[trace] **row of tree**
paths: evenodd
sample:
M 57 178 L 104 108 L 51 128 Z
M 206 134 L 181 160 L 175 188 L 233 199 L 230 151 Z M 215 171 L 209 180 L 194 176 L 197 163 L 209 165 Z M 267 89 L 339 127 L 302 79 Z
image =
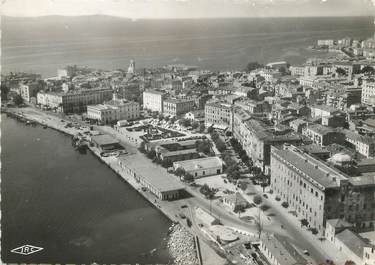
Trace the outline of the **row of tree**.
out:
M 146 154 L 147 157 L 152 160 L 152 162 L 159 164 L 165 168 L 168 168 L 173 166 L 173 164 L 171 160 L 167 159 L 162 159 L 159 157 L 157 155 L 155 151 L 156 150 L 146 150 L 144 141 L 143 143 L 142 141 L 138 150 L 143 153 Z
M 216 147 L 218 150 L 218 151 L 222 153 L 223 152 L 226 150 L 226 146 L 225 142 L 221 139 L 219 134 L 215 131 L 212 131 L 211 134 L 211 138 L 214 143 L 215 143 Z

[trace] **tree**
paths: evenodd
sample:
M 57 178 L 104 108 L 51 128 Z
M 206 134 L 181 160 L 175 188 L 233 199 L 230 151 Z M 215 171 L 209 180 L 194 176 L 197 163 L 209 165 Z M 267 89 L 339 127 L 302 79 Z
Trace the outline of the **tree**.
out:
M 250 72 L 251 71 L 255 70 L 255 69 L 263 67 L 263 65 L 262 65 L 257 62 L 249 62 L 246 67 L 246 71 Z
M 173 164 L 171 160 L 169 159 L 164 159 L 161 161 L 161 165 L 165 168 L 168 168 L 172 166 L 173 166 Z
M 174 172 L 175 175 L 181 178 L 181 177 L 185 175 L 185 173 L 186 173 L 184 169 L 180 167 L 178 167 Z
M 287 69 L 285 67 L 281 67 L 278 69 L 279 71 L 282 75 L 286 75 L 287 73 Z
M 258 194 L 254 196 L 253 201 L 254 203 L 258 205 L 262 203 L 262 199 L 261 195 Z
M 9 87 L 2 83 L 1 86 L 1 100 L 7 100 L 7 98 L 9 91 Z
M 281 205 L 285 208 L 288 208 L 289 207 L 289 203 L 285 201 L 284 202 L 283 201 Z
M 181 119 L 180 121 L 180 125 L 185 126 L 183 127 L 187 127 L 191 126 L 191 121 L 188 119 Z
M 221 152 L 222 152 L 226 150 L 226 146 L 224 142 L 220 139 L 218 139 L 215 143 L 216 146 L 220 153 Z
M 176 116 L 175 118 L 174 116 L 170 118 L 170 121 L 173 125 L 176 121 Z
M 196 148 L 198 152 L 201 152 L 207 155 L 210 155 L 211 153 L 211 145 L 209 141 L 210 140 L 197 140 L 195 146 L 196 144 Z
M 310 225 L 309 224 L 308 220 L 306 219 L 302 219 L 300 220 L 301 224 L 301 227 L 306 226 Z
M 243 181 L 242 180 L 239 184 L 240 187 L 239 188 L 243 191 L 245 191 L 247 189 L 248 185 L 248 183 Z
M 164 118 L 162 114 L 159 114 L 158 117 L 159 121 L 162 121 Z
M 184 176 L 184 181 L 189 182 L 195 181 L 194 180 L 194 176 L 192 174 L 188 173 L 187 172 Z
M 167 123 L 170 119 L 170 117 L 169 116 L 165 116 L 164 119 Z
M 260 211 L 258 208 L 258 215 L 256 217 L 254 221 L 255 221 L 256 228 L 258 233 L 258 238 L 260 239 L 262 231 L 263 231 L 263 225 L 261 221 L 261 218 Z
M 150 159 L 154 159 L 156 157 L 156 153 L 155 150 L 152 150 L 147 153 L 147 157 Z
M 205 128 L 205 127 L 204 123 L 200 123 L 199 128 L 199 132 L 202 132 L 200 133 L 204 132 Z
M 194 121 L 191 125 L 193 129 L 197 129 L 200 125 L 201 124 L 197 121 Z
M 211 126 L 207 128 L 207 132 L 210 134 L 212 134 L 214 130 L 212 126 Z
M 338 69 L 337 67 L 335 72 L 339 75 L 346 75 L 346 71 L 342 68 L 338 67 Z
M 146 142 L 142 141 L 138 149 L 140 152 L 145 153 L 146 151 L 145 147 L 145 143 Z
M 375 73 L 375 69 L 373 67 L 369 66 L 364 66 L 366 67 L 362 68 L 361 73 L 366 74 L 374 75 Z
M 13 100 L 15 105 L 19 106 L 19 105 L 23 104 L 24 101 L 22 97 L 18 94 L 14 96 Z

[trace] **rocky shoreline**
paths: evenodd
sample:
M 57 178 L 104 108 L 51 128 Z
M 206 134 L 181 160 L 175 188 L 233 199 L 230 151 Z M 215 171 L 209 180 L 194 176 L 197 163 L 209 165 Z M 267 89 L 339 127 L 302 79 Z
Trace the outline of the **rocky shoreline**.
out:
M 167 245 L 169 252 L 174 260 L 173 264 L 180 265 L 199 265 L 199 263 L 195 246 L 194 238 L 182 225 L 178 224 L 173 224 L 170 228 L 170 232 L 169 239 Z

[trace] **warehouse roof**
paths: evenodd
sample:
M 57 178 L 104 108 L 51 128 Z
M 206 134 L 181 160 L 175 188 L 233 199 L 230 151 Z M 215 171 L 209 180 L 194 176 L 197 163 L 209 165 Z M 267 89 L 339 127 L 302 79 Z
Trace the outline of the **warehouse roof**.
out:
M 150 162 L 147 158 L 141 155 L 131 155 L 127 156 L 123 156 L 118 158 L 120 162 L 125 164 L 127 167 L 132 169 L 137 175 L 137 176 L 142 178 L 153 187 L 162 192 L 184 189 L 184 187 L 176 178 L 176 177 L 168 173 L 166 170 L 159 166 Z
M 339 181 L 342 180 L 346 180 L 346 177 L 336 170 L 328 166 L 314 158 L 306 154 L 300 153 L 294 150 L 287 149 L 285 150 L 281 150 L 276 148 L 272 148 L 272 153 L 283 159 L 287 163 L 291 165 L 296 168 L 312 180 L 316 182 L 325 188 L 336 187 L 340 186 Z
M 181 167 L 185 169 L 185 171 L 190 171 L 200 169 L 204 169 L 222 167 L 223 163 L 221 159 L 217 157 L 207 157 L 205 158 L 201 158 L 189 160 L 174 162 L 174 165 Z

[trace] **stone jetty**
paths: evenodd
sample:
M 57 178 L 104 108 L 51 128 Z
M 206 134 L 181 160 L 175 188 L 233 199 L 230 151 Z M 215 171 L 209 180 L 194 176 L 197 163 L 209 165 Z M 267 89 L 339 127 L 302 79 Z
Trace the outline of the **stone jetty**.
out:
M 174 260 L 173 264 L 180 265 L 199 265 L 199 262 L 196 253 L 194 238 L 182 225 L 178 224 L 173 224 L 170 228 L 170 234 L 167 246 L 170 253 Z

